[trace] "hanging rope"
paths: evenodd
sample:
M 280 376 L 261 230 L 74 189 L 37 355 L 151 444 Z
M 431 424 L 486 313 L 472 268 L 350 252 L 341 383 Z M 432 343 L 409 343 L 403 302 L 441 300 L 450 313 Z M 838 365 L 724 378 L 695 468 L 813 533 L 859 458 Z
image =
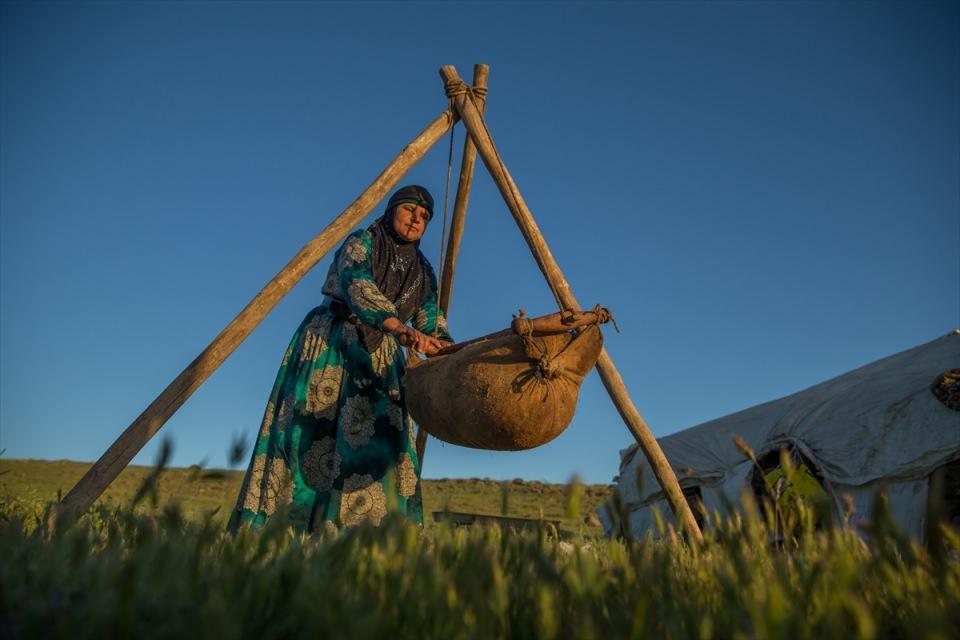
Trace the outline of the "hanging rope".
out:
M 443 223 L 441 234 L 440 259 L 439 263 L 442 276 L 447 256 L 447 234 L 449 197 L 452 179 L 455 121 L 450 130 L 446 184 L 445 186 L 443 212 Z M 454 101 L 456 97 L 467 94 L 472 101 L 475 95 L 479 100 L 484 101 L 487 94 L 487 89 L 482 87 L 472 87 L 460 79 L 445 83 L 445 93 L 448 98 L 450 111 L 455 113 Z M 437 337 L 439 327 L 435 325 L 433 337 Z
M 440 244 L 439 263 L 441 271 L 441 276 L 444 272 L 444 268 L 446 257 L 446 240 L 448 220 L 448 210 L 449 196 L 452 178 L 452 173 L 454 142 L 454 132 L 456 123 L 450 128 L 447 172 L 444 196 L 443 213 Z M 433 333 L 435 338 L 439 336 L 439 321 L 435 321 L 435 324 Z

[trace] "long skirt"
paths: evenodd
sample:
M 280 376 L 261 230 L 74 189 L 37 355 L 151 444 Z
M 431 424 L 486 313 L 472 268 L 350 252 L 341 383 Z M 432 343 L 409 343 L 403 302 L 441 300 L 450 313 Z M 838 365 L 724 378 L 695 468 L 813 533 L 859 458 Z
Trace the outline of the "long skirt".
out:
M 234 532 L 243 524 L 259 527 L 276 514 L 296 529 L 306 532 L 354 526 L 364 522 L 379 524 L 388 511 L 399 511 L 422 525 L 422 505 L 419 479 L 420 467 L 416 452 L 412 424 L 403 402 L 404 361 L 396 341 L 387 335 L 373 354 L 364 347 L 354 325 L 321 306 L 310 311 L 294 335 L 276 377 L 229 528 Z

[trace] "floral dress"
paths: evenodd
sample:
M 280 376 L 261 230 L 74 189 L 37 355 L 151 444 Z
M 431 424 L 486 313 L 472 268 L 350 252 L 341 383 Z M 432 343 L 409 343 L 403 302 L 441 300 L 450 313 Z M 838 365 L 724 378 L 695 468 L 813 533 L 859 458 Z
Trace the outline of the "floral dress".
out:
M 397 315 L 396 306 L 381 293 L 373 280 L 371 233 L 365 229 L 351 234 L 336 254 L 322 291 L 328 296 L 321 305 L 310 311 L 291 339 L 274 384 L 229 528 L 234 531 L 246 522 L 257 528 L 276 513 L 298 530 L 309 531 L 354 526 L 366 521 L 378 525 L 389 510 L 397 510 L 422 524 L 422 506 L 419 482 L 420 467 L 415 448 L 413 425 L 404 405 L 405 361 L 397 339 L 387 333 L 373 351 L 368 351 L 358 333 L 359 322 L 378 329 L 386 318 Z M 399 318 L 425 333 L 450 341 L 445 320 L 437 308 L 436 277 L 429 268 L 429 294 L 411 318 Z M 343 301 L 350 314 L 335 313 L 336 300 Z

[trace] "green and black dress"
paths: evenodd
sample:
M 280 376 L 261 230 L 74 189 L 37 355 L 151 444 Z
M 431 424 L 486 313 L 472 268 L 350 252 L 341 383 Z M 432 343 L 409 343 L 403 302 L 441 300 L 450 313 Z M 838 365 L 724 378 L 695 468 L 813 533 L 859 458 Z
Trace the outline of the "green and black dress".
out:
M 378 525 L 388 511 L 400 511 L 421 524 L 423 519 L 419 481 L 420 467 L 415 449 L 413 426 L 404 404 L 405 361 L 397 339 L 379 330 L 384 320 L 392 315 L 426 333 L 450 341 L 444 318 L 438 310 L 436 276 L 415 243 L 403 243 L 393 232 L 390 212 L 369 228 L 351 234 L 337 252 L 323 288 L 324 303 L 310 311 L 292 338 L 276 378 L 229 528 L 235 532 L 244 523 L 258 528 L 276 513 L 296 529 L 307 532 L 353 526 L 367 521 Z

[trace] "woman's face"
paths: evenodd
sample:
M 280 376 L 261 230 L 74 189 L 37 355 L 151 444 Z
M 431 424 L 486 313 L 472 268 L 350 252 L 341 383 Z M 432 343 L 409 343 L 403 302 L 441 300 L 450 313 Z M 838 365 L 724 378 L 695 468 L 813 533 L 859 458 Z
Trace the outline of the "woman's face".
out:
M 411 203 L 405 203 L 397 206 L 393 218 L 393 228 L 397 235 L 404 240 L 410 242 L 414 242 L 420 240 L 424 233 L 430 216 L 428 210 L 421 206 Z

